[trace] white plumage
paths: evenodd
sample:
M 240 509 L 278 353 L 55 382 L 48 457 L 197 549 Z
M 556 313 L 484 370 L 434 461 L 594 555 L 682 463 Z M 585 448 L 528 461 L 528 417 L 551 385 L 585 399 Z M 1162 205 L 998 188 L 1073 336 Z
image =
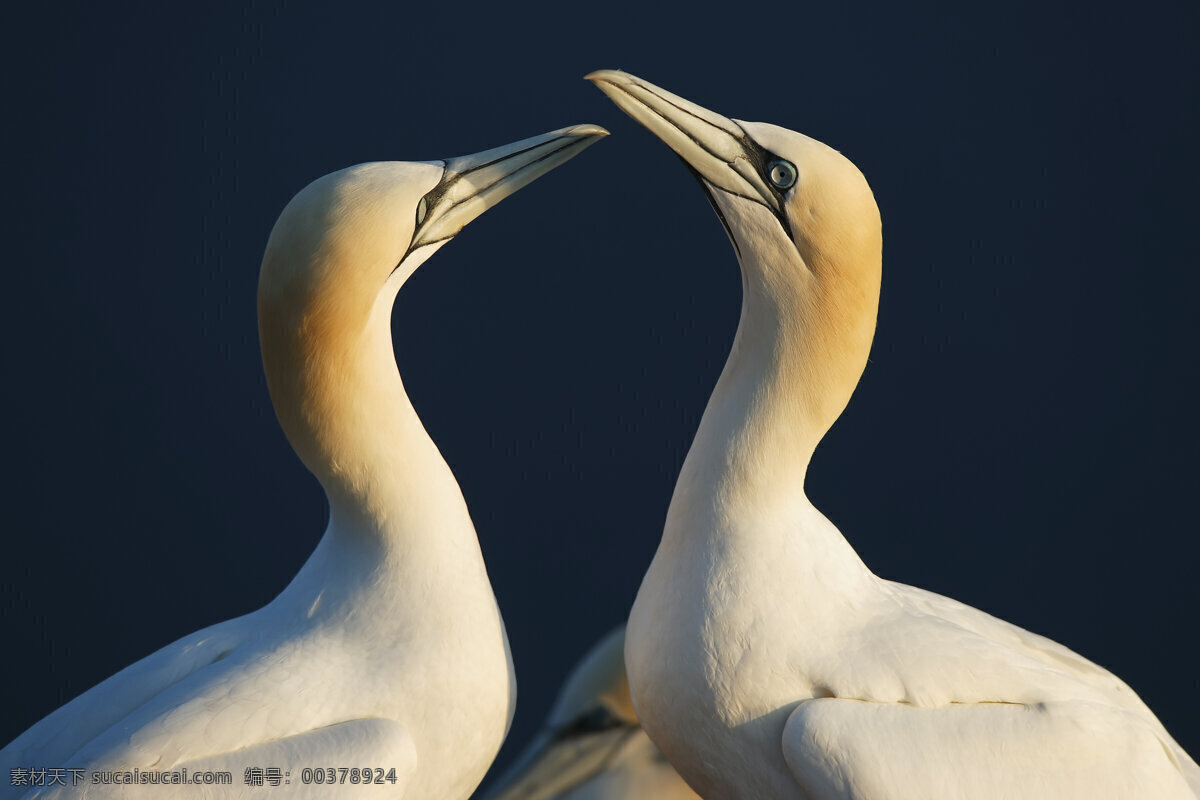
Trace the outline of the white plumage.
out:
M 849 160 L 820 142 L 776 126 L 730 120 L 625 73 L 604 71 L 589 76 L 615 103 L 666 142 L 695 172 L 731 238 L 743 272 L 743 306 L 736 339 L 679 477 L 658 550 L 642 584 L 628 623 L 626 655 L 632 698 L 643 726 L 684 777 L 708 800 L 791 798 L 879 800 L 953 798 L 1194 798 L 1200 789 L 1200 770 L 1132 691 L 1115 676 L 1065 648 L 956 601 L 874 576 L 834 526 L 805 497 L 802 486 L 812 450 L 844 408 L 864 368 L 874 332 L 882 253 L 880 216 L 867 182 Z
M 276 413 L 295 451 L 322 484 L 331 506 L 327 531 L 313 554 L 288 587 L 265 608 L 187 636 L 130 666 L 53 712 L 0 751 L 6 782 L 11 768 L 61 767 L 97 771 L 229 771 L 230 786 L 92 785 L 33 790 L 28 797 L 147 798 L 262 797 L 466 798 L 478 784 L 502 743 L 512 716 L 516 689 L 507 640 L 470 517 L 455 478 L 425 431 L 406 394 L 394 361 L 390 321 L 395 294 L 413 271 L 475 216 L 606 134 L 594 126 L 576 126 L 461 159 L 424 163 L 390 162 L 359 165 L 322 177 L 300 192 L 283 211 L 267 244 L 259 285 L 259 324 L 264 365 Z M 378 768 L 383 784 L 304 784 L 302 769 L 332 767 Z M 246 785 L 244 769 L 280 767 L 288 782 L 283 788 Z M 5 786 L 4 796 L 17 796 L 26 789 Z

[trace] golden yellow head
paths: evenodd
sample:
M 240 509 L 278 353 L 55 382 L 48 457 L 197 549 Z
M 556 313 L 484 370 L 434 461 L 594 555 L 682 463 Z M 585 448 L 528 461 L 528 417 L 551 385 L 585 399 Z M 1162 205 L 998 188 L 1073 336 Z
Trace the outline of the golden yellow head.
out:
M 744 268 L 780 269 L 785 265 L 804 266 L 806 272 L 819 276 L 878 280 L 882 243 L 879 211 L 867 182 L 855 165 L 834 149 L 808 136 L 774 125 L 732 120 L 624 72 L 604 70 L 586 76 L 623 110 L 650 130 L 681 157 L 705 190 L 732 241 Z
M 678 154 L 699 181 L 731 239 L 743 271 L 744 292 L 739 344 L 779 359 L 775 370 L 792 388 L 790 397 L 800 398 L 808 421 L 806 439 L 813 445 L 844 408 L 866 364 L 878 309 L 882 255 L 881 219 L 874 197 L 860 170 L 839 152 L 812 138 L 778 126 L 733 120 L 623 72 L 604 70 L 586 76 L 624 111 L 645 126 Z
M 552 132 L 473 155 L 436 162 L 380 162 L 357 165 L 319 178 L 300 191 L 286 206 L 270 234 L 260 274 L 258 297 L 260 340 L 268 383 L 279 419 L 299 456 L 315 471 L 330 458 L 339 423 L 350 418 L 345 404 L 358 402 L 349 389 L 383 377 L 381 366 L 395 373 L 390 340 L 390 313 L 395 294 L 415 269 L 474 218 L 509 195 L 573 157 L 608 132 L 589 124 Z

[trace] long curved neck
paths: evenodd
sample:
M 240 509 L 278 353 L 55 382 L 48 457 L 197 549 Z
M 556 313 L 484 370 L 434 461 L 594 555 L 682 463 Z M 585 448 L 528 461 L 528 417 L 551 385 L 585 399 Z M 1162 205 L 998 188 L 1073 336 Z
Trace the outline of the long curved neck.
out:
M 663 538 L 680 542 L 699 536 L 715 536 L 726 543 L 740 538 L 759 539 L 770 529 L 810 536 L 857 564 L 861 564 L 835 528 L 819 518 L 804 494 L 804 478 L 815 447 L 844 408 L 864 368 L 874 329 L 878 290 L 834 279 L 819 265 L 815 270 L 777 255 L 773 262 L 744 264 L 742 314 L 728 360 L 712 394 L 678 480 Z
M 395 363 L 390 326 L 394 290 L 381 292 L 368 312 L 354 314 L 345 309 L 315 308 L 288 323 L 261 326 L 264 363 L 276 412 L 293 448 L 324 487 L 331 507 L 330 531 L 336 535 L 370 539 L 389 547 L 399 545 L 408 553 L 423 547 L 443 547 L 452 539 L 466 540 L 477 551 L 478 545 L 461 491 L 449 468 L 425 430 L 406 393 Z

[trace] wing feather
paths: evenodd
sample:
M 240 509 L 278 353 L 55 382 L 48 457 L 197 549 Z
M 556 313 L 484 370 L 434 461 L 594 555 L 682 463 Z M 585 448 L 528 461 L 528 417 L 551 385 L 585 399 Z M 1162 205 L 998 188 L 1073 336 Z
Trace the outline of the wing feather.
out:
M 1159 800 L 1196 800 L 1176 760 L 1155 729 L 1138 716 L 1122 709 L 1080 701 L 1027 705 L 1003 703 L 963 704 L 934 708 L 823 698 L 802 702 L 789 717 L 782 740 L 784 758 L 797 782 L 815 800 L 934 800 L 969 797 L 973 800 L 1122 800 L 1153 797 Z
M 35 724 L 0 751 L 0 764 L 26 767 L 40 767 L 65 765 L 75 753 L 130 714 L 182 681 L 225 657 L 242 641 L 244 617 L 226 621 L 191 634 L 164 647 L 118 672 L 62 706 Z

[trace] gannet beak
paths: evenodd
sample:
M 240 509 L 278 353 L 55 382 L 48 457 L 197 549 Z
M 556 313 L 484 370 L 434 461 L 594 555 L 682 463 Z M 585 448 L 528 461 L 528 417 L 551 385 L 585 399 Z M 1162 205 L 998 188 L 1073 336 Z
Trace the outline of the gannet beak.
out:
M 569 160 L 609 133 L 599 126 L 585 124 L 562 129 L 475 154 L 445 160 L 443 179 L 420 202 L 417 213 L 417 227 L 408 251 L 452 238 L 466 225 L 488 209 L 542 175 Z
M 556 796 L 584 782 L 607 767 L 619 753 L 631 735 L 640 729 L 635 725 L 619 723 L 605 729 L 579 732 L 569 730 L 539 735 L 500 779 L 483 800 L 542 800 Z
M 768 153 L 752 140 L 737 122 L 702 107 L 627 73 L 613 70 L 599 70 L 586 76 L 619 107 L 661 139 L 704 181 L 727 192 L 765 205 L 778 215 L 782 212 L 780 198 L 761 178 Z

